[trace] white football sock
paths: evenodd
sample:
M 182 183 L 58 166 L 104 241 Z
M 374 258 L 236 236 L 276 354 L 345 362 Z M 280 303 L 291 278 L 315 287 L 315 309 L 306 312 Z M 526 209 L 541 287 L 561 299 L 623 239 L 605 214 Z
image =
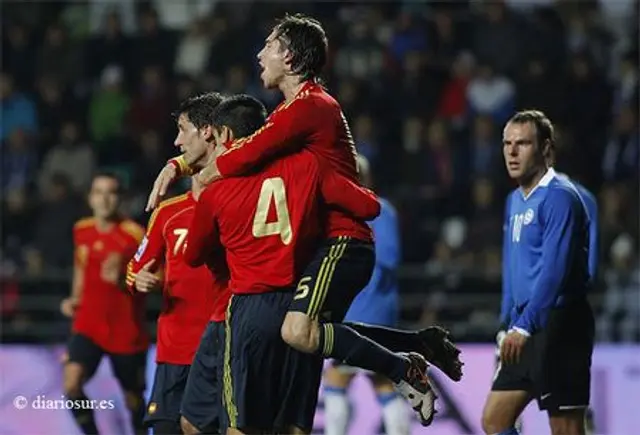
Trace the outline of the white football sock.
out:
M 325 387 L 324 391 L 325 419 L 325 435 L 346 435 L 350 417 L 350 402 L 345 389 L 330 387 Z
M 383 419 L 387 435 L 408 435 L 411 433 L 410 426 L 410 417 L 409 410 L 405 401 L 400 396 L 395 393 L 387 393 L 378 395 L 378 400 L 382 408 Z

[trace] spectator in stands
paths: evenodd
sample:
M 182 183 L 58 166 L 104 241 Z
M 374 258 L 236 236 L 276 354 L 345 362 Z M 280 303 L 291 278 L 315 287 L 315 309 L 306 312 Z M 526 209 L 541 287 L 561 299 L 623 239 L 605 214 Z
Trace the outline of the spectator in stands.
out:
M 4 141 L 11 136 L 19 129 L 24 133 L 33 134 L 37 134 L 37 115 L 35 106 L 32 100 L 25 94 L 19 92 L 14 85 L 14 78 L 7 72 L 3 71 L 0 75 L 0 94 L 2 121 L 0 124 L 0 141 Z
M 48 190 L 49 184 L 56 174 L 61 174 L 66 176 L 75 192 L 79 194 L 85 192 L 89 186 L 95 166 L 95 157 L 91 146 L 82 140 L 82 133 L 78 124 L 75 120 L 68 120 L 63 123 L 59 133 L 59 139 L 58 144 L 51 149 L 45 156 L 40 172 L 40 191 L 44 193 Z

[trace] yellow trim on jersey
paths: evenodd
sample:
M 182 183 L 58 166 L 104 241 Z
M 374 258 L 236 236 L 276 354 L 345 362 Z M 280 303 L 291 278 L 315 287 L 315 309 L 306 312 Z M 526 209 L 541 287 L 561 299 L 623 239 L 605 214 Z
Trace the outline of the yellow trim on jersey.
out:
M 159 214 L 162 209 L 168 206 L 187 199 L 189 193 L 185 193 L 175 197 L 162 201 L 154 211 L 151 216 L 147 225 L 147 234 L 149 234 Z
M 339 236 L 337 242 L 330 247 L 328 255 L 324 257 L 315 282 L 311 298 L 312 298 L 308 308 L 307 313 L 312 319 L 318 317 L 326 299 L 337 264 L 344 254 L 350 238 L 345 236 Z
M 126 284 L 132 286 L 136 283 L 135 282 L 136 275 L 133 271 L 133 261 L 131 261 L 127 264 L 126 273 Z
M 122 230 L 128 234 L 133 238 L 139 243 L 143 238 L 145 234 L 144 228 L 132 220 L 127 219 L 123 221 L 119 225 Z
M 231 306 L 233 298 L 232 294 L 227 307 L 225 322 L 225 342 L 223 368 L 223 403 L 229 419 L 229 427 L 236 428 L 238 411 L 233 399 L 233 383 L 231 363 Z
M 91 217 L 86 217 L 88 218 L 83 218 L 77 221 L 74 225 L 74 229 L 78 229 L 87 227 L 91 226 L 95 224 L 95 218 Z

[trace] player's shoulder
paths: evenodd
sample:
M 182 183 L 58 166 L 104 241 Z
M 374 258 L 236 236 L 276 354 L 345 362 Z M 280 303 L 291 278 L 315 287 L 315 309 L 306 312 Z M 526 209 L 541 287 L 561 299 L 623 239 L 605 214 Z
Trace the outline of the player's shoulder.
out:
M 332 96 L 319 84 L 313 84 L 306 87 L 301 91 L 296 96 L 291 102 L 286 105 L 286 107 L 306 107 L 313 110 L 339 111 L 341 110 L 339 104 L 336 99 Z
M 187 204 L 189 203 L 190 197 L 189 193 L 185 193 L 168 199 L 163 201 L 158 205 L 157 209 L 157 213 L 162 215 L 167 214 L 173 214 L 176 210 L 181 209 Z
M 145 229 L 141 225 L 129 218 L 124 218 L 119 224 L 119 228 L 122 232 L 126 234 L 138 242 L 144 237 L 145 233 Z
M 94 228 L 95 226 L 95 218 L 91 217 L 86 217 L 78 220 L 74 225 L 73 230 L 76 234 L 85 232 Z

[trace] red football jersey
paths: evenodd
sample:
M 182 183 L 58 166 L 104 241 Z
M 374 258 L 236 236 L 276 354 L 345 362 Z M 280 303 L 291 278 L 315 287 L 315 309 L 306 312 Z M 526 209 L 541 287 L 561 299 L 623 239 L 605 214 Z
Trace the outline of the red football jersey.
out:
M 376 196 L 333 172 L 325 172 L 313 154 L 304 150 L 271 163 L 260 172 L 246 177 L 222 179 L 208 186 L 201 195 L 189 233 L 185 259 L 191 266 L 201 265 L 210 254 L 211 249 L 215 249 L 221 245 L 225 248 L 231 278 L 229 285 L 232 293 L 259 293 L 288 288 L 294 285 L 299 276 L 314 254 L 322 231 L 322 199 L 330 205 L 344 209 L 356 215 L 364 215 L 379 211 Z
M 195 210 L 196 202 L 190 192 L 162 202 L 152 215 L 149 221 L 146 235 L 127 269 L 127 285 L 135 294 L 135 275 L 148 263 L 154 259 L 157 266 L 164 264 L 163 306 L 157 323 L 157 362 L 184 365 L 191 364 L 204 330 L 208 321 L 223 321 L 230 294 L 227 287 L 228 273 L 224 264 L 219 266 L 214 275 L 206 266 L 192 268 L 185 264 L 183 254 L 186 246 L 188 230 Z
M 99 231 L 93 218 L 79 220 L 74 227 L 75 267 L 80 267 L 83 273 L 82 292 L 79 303 L 74 315 L 72 328 L 74 332 L 86 336 L 107 352 L 125 354 L 140 352 L 148 349 L 149 338 L 145 325 L 145 294 L 132 295 L 119 285 L 104 281 L 101 276 L 101 270 L 105 261 L 109 261 L 116 255 L 122 263 L 123 272 L 128 261 L 134 254 L 144 234 L 144 229 L 136 223 L 127 219 L 115 223 L 106 231 Z
M 249 137 L 236 142 L 229 151 L 217 159 L 217 165 L 222 177 L 240 176 L 247 173 L 261 163 L 275 156 L 280 156 L 284 152 L 292 152 L 305 147 L 317 156 L 320 161 L 327 164 L 339 174 L 358 184 L 358 173 L 356 161 L 356 148 L 346 119 L 337 101 L 323 89 L 321 85 L 308 80 L 293 101 L 288 103 L 284 102 L 271 113 L 265 126 Z M 327 237 L 349 236 L 366 241 L 372 240 L 372 234 L 369 226 L 364 222 L 348 215 L 344 211 L 331 209 L 327 214 Z

